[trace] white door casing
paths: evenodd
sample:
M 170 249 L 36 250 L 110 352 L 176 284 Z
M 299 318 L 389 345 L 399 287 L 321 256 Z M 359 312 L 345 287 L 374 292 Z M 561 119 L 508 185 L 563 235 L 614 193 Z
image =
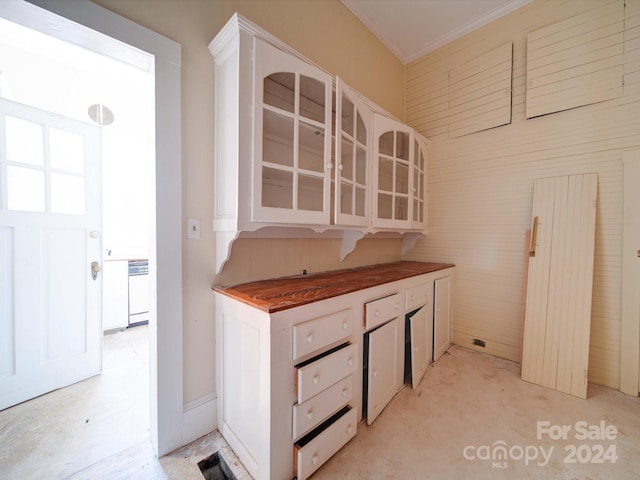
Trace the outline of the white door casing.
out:
M 156 189 L 149 258 L 151 301 L 150 313 L 151 437 L 156 453 L 163 455 L 189 442 L 191 433 L 184 432 L 182 318 L 182 256 L 181 239 L 182 225 L 181 178 L 181 45 L 87 0 L 30 0 L 30 2 L 3 2 L 0 16 L 46 34 L 125 61 L 131 60 L 131 50 L 126 50 L 129 45 L 154 57 L 156 102 L 155 106 L 156 146 L 155 184 Z
M 98 127 L 0 98 L 0 256 L 3 267 L 2 282 L 3 300 L 1 308 L 0 327 L 3 345 L 0 361 L 0 409 L 5 408 L 96 374 L 101 370 L 102 346 L 101 311 L 102 274 L 92 275 L 92 262 L 99 268 L 101 264 L 101 179 L 100 175 L 101 133 Z
M 624 199 L 622 269 L 621 341 L 620 368 L 620 391 L 637 397 L 640 390 L 640 222 L 640 191 L 637 187 L 640 181 L 640 150 L 623 152 Z

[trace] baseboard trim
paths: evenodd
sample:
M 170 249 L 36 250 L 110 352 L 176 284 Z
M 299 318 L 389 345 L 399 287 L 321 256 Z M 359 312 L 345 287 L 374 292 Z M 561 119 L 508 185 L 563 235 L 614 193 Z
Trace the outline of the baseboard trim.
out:
M 213 393 L 199 398 L 185 404 L 183 410 L 183 442 L 185 445 L 217 429 L 217 394 Z

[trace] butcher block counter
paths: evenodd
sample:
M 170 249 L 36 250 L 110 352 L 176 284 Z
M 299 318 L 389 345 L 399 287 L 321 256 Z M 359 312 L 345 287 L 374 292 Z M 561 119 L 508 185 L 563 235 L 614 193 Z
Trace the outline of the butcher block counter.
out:
M 263 280 L 231 286 L 214 286 L 214 291 L 223 294 L 241 302 L 269 313 L 273 313 L 376 286 L 453 267 L 453 264 L 419 262 L 413 261 L 401 261 L 395 262 L 341 270 Z

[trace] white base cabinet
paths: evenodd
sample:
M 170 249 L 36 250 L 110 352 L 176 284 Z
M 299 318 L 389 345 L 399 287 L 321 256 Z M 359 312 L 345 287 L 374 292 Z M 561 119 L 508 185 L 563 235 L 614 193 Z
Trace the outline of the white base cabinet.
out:
M 377 417 L 391 398 L 403 387 L 404 375 L 405 314 L 423 305 L 430 309 L 434 283 L 453 278 L 453 267 L 368 288 L 272 313 L 253 307 L 216 290 L 216 373 L 218 397 L 218 429 L 255 480 L 306 479 L 356 434 L 359 421 Z M 364 367 L 363 356 L 365 331 L 369 338 L 369 353 L 372 360 L 369 369 L 370 395 L 367 402 L 363 402 Z M 420 349 L 427 349 L 428 333 L 423 325 L 415 331 L 420 338 Z M 450 295 L 438 297 L 441 311 L 445 311 L 443 303 Z M 367 314 L 370 324 L 365 326 L 365 305 L 370 306 Z M 363 403 L 375 406 L 368 412 L 363 412 Z

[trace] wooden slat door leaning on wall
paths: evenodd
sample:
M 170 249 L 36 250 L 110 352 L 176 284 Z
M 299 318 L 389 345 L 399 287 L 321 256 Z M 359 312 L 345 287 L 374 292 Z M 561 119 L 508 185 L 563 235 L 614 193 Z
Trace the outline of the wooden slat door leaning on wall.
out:
M 597 173 L 539 179 L 535 181 L 532 218 L 538 220 L 533 229 L 527 286 L 521 378 L 527 381 L 558 390 L 585 399 L 587 391 L 589 346 L 593 276 L 597 182 Z

